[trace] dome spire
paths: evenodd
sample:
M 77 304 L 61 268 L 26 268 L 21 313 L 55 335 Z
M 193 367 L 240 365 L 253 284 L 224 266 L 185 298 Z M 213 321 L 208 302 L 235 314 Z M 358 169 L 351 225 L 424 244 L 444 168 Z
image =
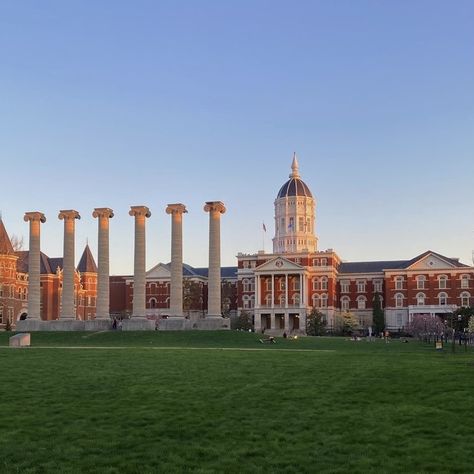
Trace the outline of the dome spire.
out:
M 298 178 L 300 177 L 299 172 L 299 167 L 296 155 L 296 152 L 295 151 L 293 155 L 292 166 L 291 164 L 292 173 L 288 176 L 291 178 Z

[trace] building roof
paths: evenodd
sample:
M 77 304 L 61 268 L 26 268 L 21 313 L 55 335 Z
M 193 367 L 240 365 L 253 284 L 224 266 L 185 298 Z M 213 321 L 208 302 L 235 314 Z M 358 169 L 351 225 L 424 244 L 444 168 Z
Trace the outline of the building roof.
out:
M 291 178 L 283 184 L 278 193 L 277 198 L 281 198 L 293 196 L 301 196 L 313 198 L 312 194 L 308 186 L 299 178 Z
M 29 251 L 18 251 L 14 253 L 19 257 L 17 263 L 17 271 L 23 273 L 28 273 L 29 267 L 29 260 L 28 262 L 29 255 Z M 56 273 L 51 270 L 50 260 L 55 260 L 53 259 L 49 259 L 47 255 L 40 251 L 40 273 L 43 274 Z
M 208 267 L 203 267 L 195 268 L 190 265 L 183 263 L 183 277 L 195 277 L 208 278 Z M 233 278 L 237 279 L 237 271 L 238 267 L 221 267 L 221 278 Z M 166 264 L 162 264 L 171 272 L 171 262 Z
M 457 259 L 449 258 L 435 252 L 429 250 L 409 260 L 385 261 L 359 262 L 345 262 L 341 263 L 338 270 L 340 274 L 349 273 L 367 273 L 382 272 L 385 270 L 407 269 L 415 263 L 428 255 L 434 255 L 452 265 L 456 267 L 467 267 L 469 266 L 462 263 Z
M 407 267 L 408 260 L 401 260 L 399 261 L 383 261 L 361 262 L 345 262 L 341 263 L 338 269 L 339 273 L 369 273 L 382 272 L 387 269 L 402 269 Z
M 12 255 L 14 254 L 14 250 L 10 239 L 3 223 L 3 221 L 0 217 L 0 255 Z
M 97 273 L 98 271 L 96 263 L 90 249 L 89 245 L 87 244 L 77 267 L 77 270 L 82 273 L 87 273 L 85 272 L 93 273 Z

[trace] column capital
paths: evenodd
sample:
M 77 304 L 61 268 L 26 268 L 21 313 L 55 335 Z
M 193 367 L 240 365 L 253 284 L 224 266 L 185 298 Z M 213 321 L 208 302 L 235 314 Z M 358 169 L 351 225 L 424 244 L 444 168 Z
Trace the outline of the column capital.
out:
M 36 211 L 32 211 L 34 212 L 25 212 L 24 219 L 25 222 L 34 221 L 41 221 L 39 222 L 44 223 L 46 222 L 46 218 L 44 214 L 40 212 Z
M 129 213 L 130 216 L 143 216 L 148 218 L 151 216 L 151 212 L 147 206 L 131 206 Z
M 114 217 L 114 214 L 112 209 L 108 208 L 94 208 L 92 215 L 94 218 L 101 217 L 111 218 Z
M 226 213 L 226 208 L 223 202 L 219 201 L 211 201 L 205 203 L 204 210 L 206 212 L 218 212 L 222 214 Z
M 70 220 L 79 219 L 81 218 L 77 210 L 60 210 L 58 217 L 61 220 Z
M 169 214 L 181 214 L 186 213 L 188 212 L 185 205 L 181 203 L 177 203 L 173 204 L 168 204 L 166 208 L 166 213 Z

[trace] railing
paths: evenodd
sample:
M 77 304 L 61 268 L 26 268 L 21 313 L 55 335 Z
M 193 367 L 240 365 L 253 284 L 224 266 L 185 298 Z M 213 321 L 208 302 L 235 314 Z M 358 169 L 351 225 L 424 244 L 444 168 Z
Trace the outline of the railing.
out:
M 256 305 L 255 308 L 260 309 L 275 309 L 296 308 L 301 309 L 306 307 L 305 305 L 301 304 L 287 304 L 289 305 L 281 304 L 273 304 L 275 305 L 267 304 L 259 304 L 261 305 Z

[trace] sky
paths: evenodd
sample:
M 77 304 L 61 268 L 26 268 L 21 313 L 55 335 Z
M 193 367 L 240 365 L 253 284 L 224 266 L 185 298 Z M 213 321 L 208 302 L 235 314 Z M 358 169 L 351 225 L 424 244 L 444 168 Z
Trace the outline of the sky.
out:
M 316 231 L 320 250 L 333 248 L 344 261 L 409 259 L 429 249 L 470 264 L 474 242 L 474 8 L 473 0 L 436 0 L 216 1 L 0 0 L 0 210 L 8 232 L 28 239 L 28 224 L 23 221 L 24 211 L 44 211 L 48 221 L 42 226 L 42 250 L 51 257 L 62 255 L 63 222 L 58 220 L 59 209 L 76 209 L 82 215 L 76 226 L 76 261 L 87 241 L 96 257 L 98 220 L 91 218 L 94 207 L 110 207 L 116 213 L 110 224 L 111 274 L 133 274 L 133 218 L 127 214 L 131 205 L 147 205 L 153 214 L 147 222 L 147 268 L 170 260 L 170 216 L 165 213 L 167 203 L 183 202 L 189 210 L 184 219 L 184 261 L 194 266 L 208 266 L 208 214 L 203 211 L 204 201 L 222 200 L 228 208 L 221 221 L 222 266 L 236 265 L 237 252 L 271 251 L 274 228 L 273 202 L 281 185 L 288 179 L 293 151 L 298 155 L 301 176 L 317 199 Z

